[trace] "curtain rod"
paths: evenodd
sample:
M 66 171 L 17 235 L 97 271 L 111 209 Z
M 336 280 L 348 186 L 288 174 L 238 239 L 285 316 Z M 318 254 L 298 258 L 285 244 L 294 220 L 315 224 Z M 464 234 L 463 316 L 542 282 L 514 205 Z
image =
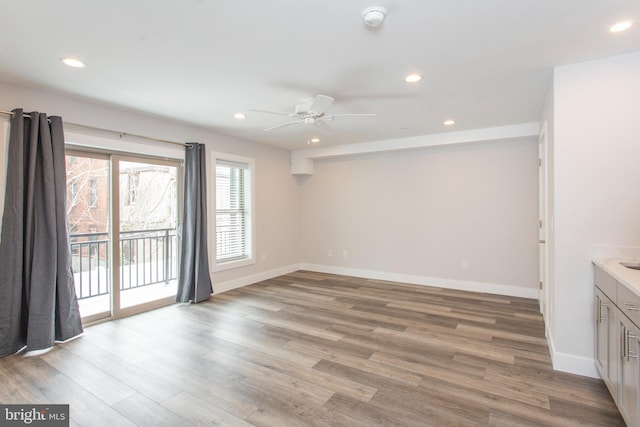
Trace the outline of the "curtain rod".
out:
M 118 134 L 121 139 L 127 136 L 149 140 L 159 142 L 167 143 L 171 144 L 184 146 L 190 148 L 194 146 L 189 143 L 184 143 L 140 135 L 126 132 L 116 131 L 109 129 L 102 128 L 85 125 L 69 122 L 63 122 L 64 124 L 76 127 L 93 130 L 105 132 Z M 7 115 L 12 116 L 15 114 L 13 112 L 0 110 L 0 114 L 4 114 Z M 29 113 L 23 113 L 23 116 L 31 118 Z

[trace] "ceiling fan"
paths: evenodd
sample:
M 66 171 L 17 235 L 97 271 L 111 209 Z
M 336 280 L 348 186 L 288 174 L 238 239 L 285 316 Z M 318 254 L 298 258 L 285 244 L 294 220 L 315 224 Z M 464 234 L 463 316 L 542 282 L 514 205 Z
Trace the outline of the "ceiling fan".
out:
M 337 117 L 349 117 L 374 116 L 377 114 L 324 114 L 328 107 L 334 102 L 334 98 L 324 95 L 319 94 L 314 98 L 307 98 L 303 103 L 296 105 L 293 113 L 286 113 L 254 109 L 250 111 L 288 116 L 295 119 L 290 121 L 263 129 L 269 131 L 280 128 L 293 125 L 302 124 L 308 125 L 310 124 L 317 125 L 333 120 Z

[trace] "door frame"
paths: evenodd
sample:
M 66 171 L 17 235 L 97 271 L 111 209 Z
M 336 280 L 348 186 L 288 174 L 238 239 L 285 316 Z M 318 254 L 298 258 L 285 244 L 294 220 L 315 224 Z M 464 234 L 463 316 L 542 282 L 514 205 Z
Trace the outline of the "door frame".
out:
M 538 218 L 539 224 L 538 237 L 539 259 L 539 285 L 540 283 L 539 297 L 540 311 L 546 321 L 549 319 L 549 301 L 548 264 L 549 266 L 548 231 L 549 220 L 548 209 L 548 126 L 546 120 L 542 125 L 538 140 L 538 180 L 539 184 L 538 191 Z
M 119 242 L 120 237 L 119 222 L 120 213 L 119 204 L 120 189 L 119 176 L 119 167 L 120 161 L 129 161 L 171 166 L 177 168 L 176 188 L 177 204 L 176 221 L 177 237 L 176 254 L 178 261 L 181 256 L 181 228 L 183 219 L 184 203 L 184 161 L 180 159 L 154 156 L 143 154 L 126 153 L 97 148 L 80 146 L 73 144 L 65 144 L 65 156 L 71 155 L 102 158 L 109 161 L 109 187 L 108 238 L 110 242 L 109 249 L 110 263 L 109 267 L 111 300 L 109 310 L 87 316 L 82 318 L 84 327 L 110 320 L 129 316 L 175 303 L 175 297 L 168 297 L 125 308 L 120 308 L 120 275 L 115 272 L 119 271 L 120 245 L 112 242 Z M 179 276 L 179 261 L 176 267 Z
M 112 206 L 111 213 L 111 236 L 112 242 L 120 242 L 120 180 L 120 161 L 136 162 L 177 167 L 176 195 L 178 197 L 177 206 L 176 230 L 180 229 L 182 223 L 183 207 L 183 181 L 184 177 L 183 162 L 177 159 L 155 158 L 150 156 L 120 153 L 111 153 L 111 202 Z M 120 275 L 116 273 L 116 268 L 111 268 L 111 280 L 113 293 L 112 306 L 112 318 L 120 318 L 140 313 L 175 303 L 175 296 L 163 298 L 121 309 L 120 286 Z M 118 268 L 121 254 L 119 244 L 111 244 L 111 255 L 113 260 L 118 260 Z M 181 242 L 181 235 L 177 232 L 177 259 L 180 260 Z M 176 268 L 179 275 L 179 264 Z

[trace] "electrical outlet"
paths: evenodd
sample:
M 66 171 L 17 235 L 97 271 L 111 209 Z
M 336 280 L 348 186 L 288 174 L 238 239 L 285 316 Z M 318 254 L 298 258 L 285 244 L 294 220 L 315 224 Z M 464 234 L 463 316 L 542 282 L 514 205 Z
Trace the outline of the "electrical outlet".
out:
M 348 252 L 347 250 L 343 250 L 343 257 L 346 258 L 348 257 Z
M 266 254 L 262 254 L 261 257 L 261 261 L 264 262 L 266 261 L 267 257 L 267 255 Z
M 332 249 L 328 249 L 327 254 L 328 257 L 332 257 L 333 256 L 333 252 Z
M 470 267 L 469 261 L 467 260 L 463 260 L 462 263 L 462 267 L 464 270 L 468 270 Z

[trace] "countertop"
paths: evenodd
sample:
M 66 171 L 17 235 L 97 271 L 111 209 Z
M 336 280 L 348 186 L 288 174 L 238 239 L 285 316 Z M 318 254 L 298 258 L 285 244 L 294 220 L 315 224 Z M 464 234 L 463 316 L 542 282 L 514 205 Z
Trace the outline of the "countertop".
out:
M 621 259 L 598 257 L 594 257 L 592 260 L 594 264 L 598 266 L 613 277 L 617 281 L 626 287 L 639 297 L 640 297 L 640 270 L 631 269 L 621 265 L 620 262 L 638 262 L 638 259 Z

